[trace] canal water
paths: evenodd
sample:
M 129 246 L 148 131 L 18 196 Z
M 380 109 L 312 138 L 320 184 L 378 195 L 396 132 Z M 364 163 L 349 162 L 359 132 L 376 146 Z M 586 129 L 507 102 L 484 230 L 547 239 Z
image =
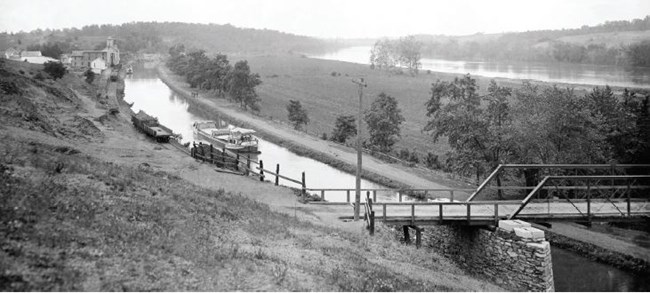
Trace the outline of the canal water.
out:
M 602 86 L 607 85 L 625 87 L 650 88 L 650 67 L 633 67 L 598 65 L 524 62 L 492 62 L 458 61 L 422 58 L 422 71 L 430 70 L 436 72 L 477 75 L 488 77 L 497 77 L 513 79 L 528 79 L 554 83 L 561 83 L 595 85 Z M 358 46 L 345 48 L 326 54 L 308 56 L 311 58 L 335 60 L 363 64 L 369 64 L 371 46 Z
M 182 135 L 182 142 L 202 141 L 197 137 L 195 137 L 191 126 L 194 121 L 211 120 L 217 121 L 220 117 L 203 117 L 190 112 L 189 105 L 182 96 L 176 94 L 159 79 L 155 69 L 138 66 L 134 68 L 134 74 L 125 78 L 125 102 L 134 103 L 132 108 L 135 112 L 142 110 L 158 118 L 160 123 L 170 128 L 175 132 Z M 276 164 L 280 164 L 280 174 L 297 180 L 301 180 L 302 172 L 306 173 L 306 184 L 308 188 L 355 188 L 355 176 L 346 173 L 313 159 L 297 155 L 285 148 L 265 140 L 259 138 L 260 154 L 251 156 L 251 160 L 263 160 L 265 169 L 275 170 Z M 325 195 L 327 201 L 336 202 L 346 202 L 347 193 L 343 191 L 327 191 Z M 396 194 L 389 192 L 377 192 L 377 201 L 398 201 Z M 381 185 L 362 179 L 360 188 L 387 188 Z M 291 187 L 300 187 L 300 185 L 280 178 L 279 184 Z M 411 199 L 404 197 L 403 201 L 411 201 Z M 354 197 L 354 192 L 351 193 L 351 201 Z
M 189 106 L 183 97 L 176 94 L 159 79 L 155 69 L 136 65 L 133 75 L 125 78 L 125 100 L 130 103 L 134 102 L 133 111 L 142 110 L 153 116 L 158 117 L 160 123 L 169 127 L 175 132 L 183 135 L 183 142 L 200 141 L 194 137 L 191 126 L 194 121 L 205 120 L 217 120 L 219 117 L 204 117 L 188 112 Z M 647 278 L 640 278 L 610 266 L 599 264 L 564 250 L 553 247 L 552 254 L 556 291 L 650 291 L 650 285 Z M 259 147 L 261 151 L 257 158 L 264 161 L 265 168 L 273 170 L 278 162 L 281 166 L 281 174 L 294 178 L 300 178 L 302 171 L 306 172 L 306 179 L 308 188 L 352 188 L 356 185 L 354 176 L 338 170 L 315 160 L 297 155 L 287 149 L 267 141 L 260 139 Z M 326 199 L 330 201 L 345 201 L 345 192 L 326 193 Z M 378 195 L 378 201 L 397 201 L 396 195 L 380 191 Z M 380 185 L 362 179 L 362 188 L 385 188 Z M 285 180 L 280 180 L 281 184 L 292 187 L 300 187 L 296 184 Z

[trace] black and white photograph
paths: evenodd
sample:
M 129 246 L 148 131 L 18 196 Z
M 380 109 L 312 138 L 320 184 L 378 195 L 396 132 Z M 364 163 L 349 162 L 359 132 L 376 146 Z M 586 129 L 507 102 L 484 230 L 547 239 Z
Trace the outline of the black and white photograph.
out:
M 114 0 L 103 2 L 80 0 L 0 0 L 0 291 L 21 292 L 144 292 L 339 292 L 472 292 L 650 292 L 650 0 Z

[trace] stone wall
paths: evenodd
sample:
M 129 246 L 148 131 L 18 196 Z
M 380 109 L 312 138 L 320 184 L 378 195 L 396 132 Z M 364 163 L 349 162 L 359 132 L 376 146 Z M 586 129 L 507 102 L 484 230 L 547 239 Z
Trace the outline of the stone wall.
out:
M 543 231 L 533 228 L 527 223 L 519 221 L 501 221 L 498 228 L 494 231 L 476 227 L 443 225 L 423 227 L 422 238 L 422 246 L 432 249 L 454 260 L 463 268 L 471 273 L 483 276 L 495 283 L 506 288 L 518 291 L 554 291 L 554 287 L 550 243 L 545 240 Z

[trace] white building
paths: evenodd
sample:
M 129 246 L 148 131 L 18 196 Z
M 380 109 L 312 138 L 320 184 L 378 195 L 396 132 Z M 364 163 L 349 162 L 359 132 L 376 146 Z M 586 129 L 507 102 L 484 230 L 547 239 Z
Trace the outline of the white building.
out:
M 90 68 L 94 73 L 99 74 L 105 69 L 107 68 L 106 63 L 103 58 L 97 58 L 92 61 L 91 62 Z

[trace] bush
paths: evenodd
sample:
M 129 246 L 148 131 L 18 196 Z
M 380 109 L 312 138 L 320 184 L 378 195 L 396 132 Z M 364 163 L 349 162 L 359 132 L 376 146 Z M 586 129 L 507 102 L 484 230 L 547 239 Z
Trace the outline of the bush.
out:
M 47 62 L 44 64 L 44 68 L 43 70 L 51 76 L 54 80 L 61 78 L 65 75 L 67 71 L 61 62 Z
M 419 163 L 419 157 L 416 151 L 414 149 L 413 152 L 412 150 L 408 159 L 409 162 L 416 163 L 416 164 Z
M 436 155 L 430 152 L 428 152 L 425 158 L 424 162 L 427 168 L 432 169 L 439 169 L 441 168 L 441 164 L 440 164 L 438 155 Z
M 85 81 L 89 84 L 90 84 L 94 81 L 95 77 L 95 74 L 92 70 L 88 69 L 84 74 L 85 78 L 86 77 Z
M 327 133 L 322 133 L 321 138 L 323 140 L 328 140 L 328 136 Z
M 41 81 L 45 79 L 45 78 L 41 72 L 38 72 L 35 76 L 34 74 L 34 78 L 37 80 Z

